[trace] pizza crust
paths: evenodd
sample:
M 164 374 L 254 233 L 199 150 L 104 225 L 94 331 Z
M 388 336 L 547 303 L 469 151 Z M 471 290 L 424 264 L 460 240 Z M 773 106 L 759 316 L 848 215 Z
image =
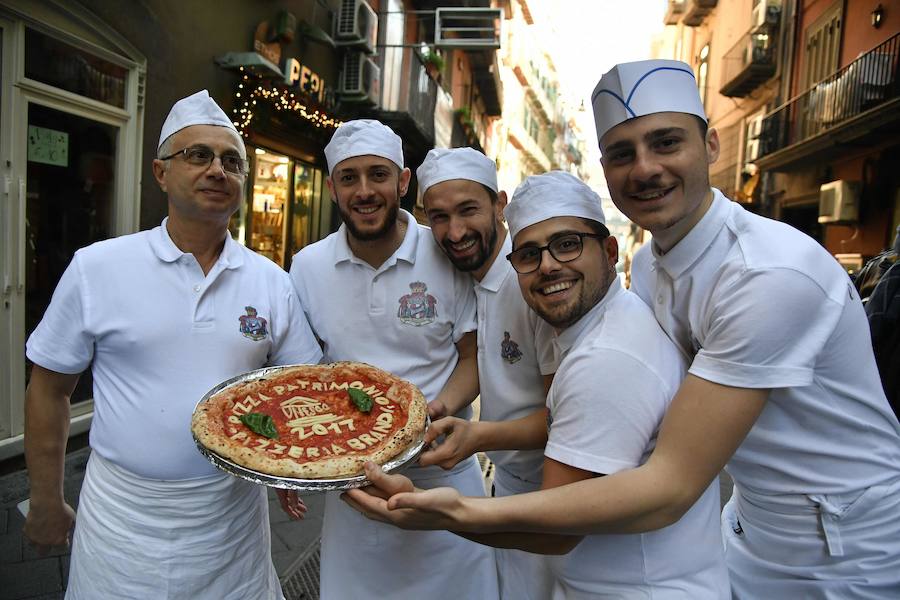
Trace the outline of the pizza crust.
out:
M 416 386 L 368 364 L 352 362 L 339 362 L 330 364 L 288 366 L 262 378 L 239 383 L 221 390 L 198 405 L 192 418 L 192 431 L 197 441 L 210 451 L 243 467 L 269 475 L 304 479 L 345 478 L 360 475 L 367 460 L 381 465 L 399 455 L 421 439 L 425 428 L 427 409 L 424 397 Z M 237 419 L 237 415 L 253 412 L 261 412 L 283 420 L 282 414 L 302 409 L 289 407 L 298 397 L 290 394 L 302 394 L 304 415 L 312 415 L 279 427 L 279 439 L 272 440 L 253 432 Z M 370 413 L 364 413 L 345 401 L 347 387 L 364 388 L 376 400 Z M 330 422 L 326 433 L 324 425 L 313 425 L 319 436 L 295 423 L 324 419 Z M 315 411 L 329 411 L 318 418 Z

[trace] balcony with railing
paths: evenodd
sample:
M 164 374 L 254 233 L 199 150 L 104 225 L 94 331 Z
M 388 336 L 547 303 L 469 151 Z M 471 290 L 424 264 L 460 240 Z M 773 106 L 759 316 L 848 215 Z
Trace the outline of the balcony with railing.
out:
M 718 0 L 686 0 L 686 6 L 682 22 L 687 26 L 694 27 L 701 25 L 706 16 L 717 6 Z
M 831 158 L 838 155 L 849 145 L 863 144 L 871 146 L 897 139 L 900 134 L 900 84 L 898 80 L 898 64 L 900 60 L 900 34 L 897 34 L 765 116 L 760 137 L 760 157 L 755 163 L 762 169 L 785 170 L 806 162 Z
M 720 89 L 721 94 L 728 97 L 744 97 L 772 77 L 776 71 L 776 63 L 777 59 L 775 30 L 767 25 L 760 28 L 755 27 L 744 34 L 732 48 L 723 56 L 722 79 L 724 83 Z
M 437 93 L 437 84 L 427 73 L 425 63 L 418 50 L 407 48 L 386 48 L 382 53 L 382 63 L 381 67 L 382 79 L 378 118 L 394 125 L 401 135 L 417 135 L 419 143 L 431 147 L 434 143 L 434 116 Z

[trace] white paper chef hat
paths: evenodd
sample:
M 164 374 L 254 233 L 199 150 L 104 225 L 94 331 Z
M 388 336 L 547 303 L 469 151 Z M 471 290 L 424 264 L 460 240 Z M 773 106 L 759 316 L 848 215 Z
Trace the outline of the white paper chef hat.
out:
M 220 126 L 229 128 L 237 133 L 235 126 L 225 113 L 209 95 L 208 91 L 204 89 L 176 102 L 171 109 L 162 127 L 158 147 L 161 147 L 165 140 L 175 133 L 189 126 L 198 125 L 209 125 Z
M 572 216 L 589 219 L 605 224 L 605 218 L 601 205 L 600 197 L 586 184 L 571 174 L 561 171 L 552 171 L 547 173 L 528 177 L 518 186 L 504 211 L 510 234 L 513 239 L 520 231 L 529 226 L 551 218 Z
M 420 192 L 423 196 L 428 188 L 441 182 L 457 179 L 466 179 L 482 184 L 496 193 L 498 189 L 496 166 L 495 162 L 480 152 L 471 148 L 465 147 L 456 149 L 438 148 L 430 150 L 427 154 L 422 164 L 416 171 Z
M 660 112 L 681 112 L 695 115 L 707 121 L 693 72 L 687 63 L 671 60 L 647 60 L 619 64 L 602 76 L 591 96 L 598 139 L 599 140 L 611 129 L 626 120 Z
M 364 119 L 359 119 L 346 122 L 337 128 L 330 141 L 324 149 L 329 173 L 341 162 L 349 158 L 366 155 L 373 155 L 388 159 L 403 170 L 404 164 L 401 138 L 388 127 L 376 120 Z

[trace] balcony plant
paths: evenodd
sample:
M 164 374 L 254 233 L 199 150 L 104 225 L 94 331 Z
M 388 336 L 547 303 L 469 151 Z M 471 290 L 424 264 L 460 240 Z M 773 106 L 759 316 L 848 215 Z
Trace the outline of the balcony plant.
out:
M 427 72 L 434 80 L 439 82 L 441 77 L 441 73 L 445 65 L 445 62 L 442 56 L 434 49 L 429 48 L 421 55 Z

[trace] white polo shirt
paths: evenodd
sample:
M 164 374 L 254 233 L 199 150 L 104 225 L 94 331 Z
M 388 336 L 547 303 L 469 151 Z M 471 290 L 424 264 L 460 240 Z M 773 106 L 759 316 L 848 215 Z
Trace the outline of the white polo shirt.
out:
M 669 404 L 684 377 L 686 363 L 640 299 L 622 288 L 616 277 L 604 298 L 576 323 L 559 333 L 560 364 L 547 398 L 549 437 L 545 452 L 549 458 L 580 469 L 607 475 L 636 467 L 645 462 L 655 446 L 658 429 Z M 553 568 L 568 598 L 613 597 L 720 599 L 730 597 L 719 524 L 718 481 L 714 481 L 688 512 L 674 525 L 643 534 L 617 535 L 589 535 L 568 555 L 551 558 Z
M 196 403 L 211 388 L 225 379 L 270 364 L 318 363 L 321 355 L 286 273 L 276 265 L 226 237 L 221 256 L 206 276 L 193 256 L 182 252 L 167 235 L 165 219 L 159 228 L 99 242 L 78 251 L 57 286 L 44 317 L 27 342 L 27 358 L 52 371 L 73 374 L 92 368 L 95 405 L 90 437 L 92 449 L 108 460 L 144 478 L 174 480 L 196 478 L 218 472 L 198 451 L 190 433 L 190 419 Z
M 467 332 L 476 330 L 476 309 L 471 277 L 455 270 L 434 241 L 430 229 L 418 224 L 409 212 L 401 211 L 401 216 L 407 220 L 407 229 L 400 247 L 377 269 L 355 256 L 347 243 L 346 225 L 323 240 L 303 248 L 294 258 L 289 272 L 315 334 L 323 343 L 327 361 L 356 361 L 371 364 L 410 381 L 419 387 L 428 402 L 435 399 L 446 383 L 457 363 L 458 355 L 455 344 Z M 472 415 L 468 406 L 457 415 L 464 419 Z
M 513 249 L 508 233 L 496 259 L 480 282 L 475 282 L 478 319 L 478 362 L 481 402 L 480 419 L 484 421 L 504 421 L 523 417 L 544 408 L 546 400 L 542 375 L 553 374 L 556 366 L 553 347 L 554 330 L 526 304 L 519 287 L 516 273 L 505 256 Z M 524 450 L 520 451 L 493 451 L 486 453 L 496 466 L 519 480 L 539 486 L 542 480 L 543 450 Z
M 707 380 L 734 387 L 772 389 L 763 412 L 727 466 L 737 485 L 764 494 L 846 494 L 900 478 L 900 427 L 885 398 L 875 364 L 866 317 L 855 288 L 839 264 L 817 242 L 788 225 L 754 215 L 714 190 L 714 202 L 705 216 L 676 246 L 662 256 L 648 245 L 637 251 L 633 266 L 634 290 L 654 311 L 661 325 L 691 361 L 690 373 Z

